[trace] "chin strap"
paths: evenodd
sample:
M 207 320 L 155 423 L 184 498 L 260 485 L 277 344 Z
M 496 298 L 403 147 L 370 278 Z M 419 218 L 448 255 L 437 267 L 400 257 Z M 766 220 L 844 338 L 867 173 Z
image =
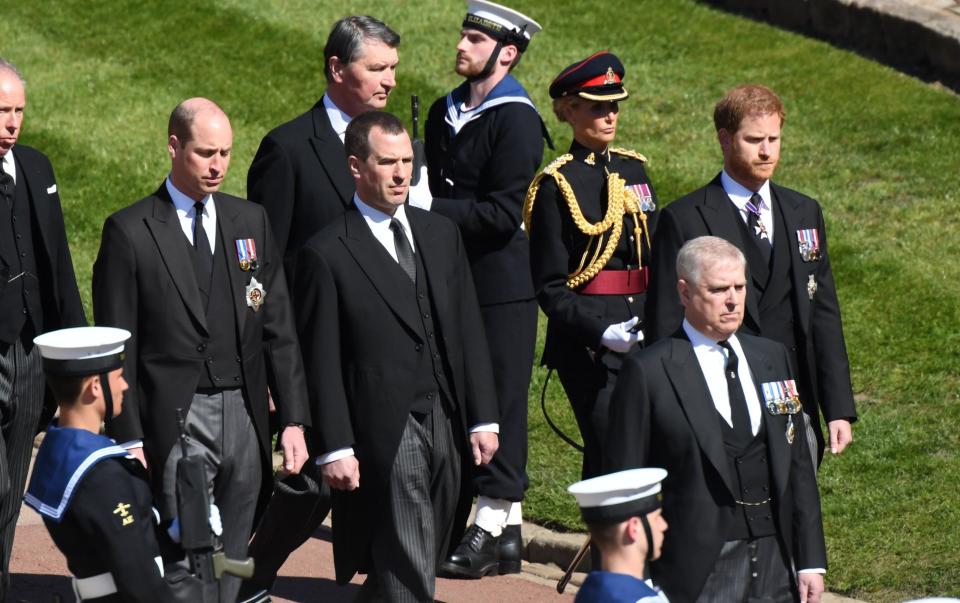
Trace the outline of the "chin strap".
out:
M 499 58 L 499 54 L 503 47 L 503 42 L 499 39 L 497 43 L 480 74 L 467 78 L 467 82 L 473 82 L 485 79 L 491 74 Z
M 648 520 L 646 514 L 640 516 L 640 518 L 647 541 L 647 551 L 646 558 L 647 562 L 653 561 L 654 549 L 654 545 L 652 535 L 652 531 Z M 649 562 L 646 567 L 649 568 Z
M 105 409 L 104 422 L 106 431 L 108 432 L 113 418 L 113 399 L 109 381 L 109 373 L 103 372 L 98 374 L 100 381 L 101 387 L 103 394 L 105 405 Z

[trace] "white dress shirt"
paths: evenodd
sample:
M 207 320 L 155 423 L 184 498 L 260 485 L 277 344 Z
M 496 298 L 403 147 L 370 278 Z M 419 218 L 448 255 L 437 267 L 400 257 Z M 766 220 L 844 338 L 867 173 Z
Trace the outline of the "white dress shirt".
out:
M 728 196 L 740 212 L 742 219 L 747 222 L 749 210 L 745 208 L 754 193 L 732 178 L 723 170 L 721 174 L 721 183 Z M 774 229 L 774 222 L 772 214 L 772 199 L 769 180 L 764 182 L 757 194 L 761 196 L 762 202 L 759 208 L 760 212 L 759 220 L 766 231 L 769 241 L 773 245 Z
M 395 214 L 391 216 L 363 202 L 355 192 L 353 202 L 369 227 L 373 235 L 395 261 L 398 261 L 393 231 L 390 227 L 391 221 L 395 217 L 403 226 L 403 231 L 411 246 L 411 250 L 415 252 L 415 245 L 408 219 L 406 215 L 404 205 L 397 206 Z M 316 461 L 317 465 L 322 465 L 355 455 L 352 446 L 338 449 L 319 455 Z M 481 432 L 488 432 L 499 433 L 499 423 L 481 423 L 470 428 L 470 433 Z
M 325 94 L 322 98 L 322 101 L 332 127 L 343 143 L 345 138 L 345 133 L 347 126 L 352 119 L 344 112 Z
M 16 166 L 13 153 L 13 147 L 0 159 L 0 168 L 12 177 L 14 184 L 16 184 L 17 177 L 16 170 Z
M 718 412 L 732 429 L 733 426 L 727 380 L 724 373 L 727 361 L 727 352 L 713 340 L 698 331 L 685 319 L 681 325 L 691 342 L 715 407 Z M 744 391 L 753 435 L 758 434 L 762 411 L 757 388 L 745 356 L 736 335 L 731 335 L 727 341 L 738 356 L 738 379 Z
M 190 244 L 194 244 L 193 237 L 194 223 L 196 216 L 195 201 L 177 189 L 169 178 L 164 182 L 174 204 L 181 227 Z M 212 255 L 215 251 L 216 241 L 216 208 L 212 195 L 208 195 L 201 200 L 204 206 L 202 214 L 203 218 L 202 225 L 206 233 Z

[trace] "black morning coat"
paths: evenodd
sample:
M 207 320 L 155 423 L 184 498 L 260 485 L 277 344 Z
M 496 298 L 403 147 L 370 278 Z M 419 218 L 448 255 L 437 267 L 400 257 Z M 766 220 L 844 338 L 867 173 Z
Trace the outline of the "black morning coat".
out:
M 856 420 L 849 365 L 844 339 L 839 304 L 828 252 L 823 214 L 819 205 L 814 199 L 771 182 L 770 188 L 774 201 L 773 214 L 781 213 L 787 232 L 774 231 L 774 238 L 785 237 L 789 240 L 789 267 L 793 288 L 794 319 L 799 325 L 796 352 L 800 366 L 795 367 L 805 412 L 810 416 L 822 451 L 823 435 L 819 427 L 821 411 L 826 422 L 838 419 Z M 683 243 L 698 236 L 713 235 L 729 241 L 750 257 L 735 212 L 718 176 L 707 185 L 669 204 L 662 210 L 653 245 L 653 267 L 646 305 L 649 328 L 647 335 L 650 342 L 670 335 L 679 327 L 683 314 L 676 288 L 676 255 Z M 760 295 L 752 277 L 748 281 L 745 317 L 741 332 L 761 335 L 758 302 Z M 804 261 L 799 249 L 798 230 L 815 229 L 819 235 L 821 254 L 818 260 Z M 811 292 L 811 281 L 816 289 Z
M 310 398 L 314 406 L 315 451 L 320 454 L 352 446 L 359 462 L 360 488 L 352 492 L 333 490 L 335 566 L 338 583 L 346 582 L 363 566 L 386 492 L 390 471 L 415 396 L 413 379 L 420 357 L 430 349 L 418 336 L 419 309 L 407 276 L 373 235 L 363 216 L 353 208 L 311 240 L 299 253 L 293 293 Z M 455 412 L 453 430 L 466 461 L 471 457 L 466 431 L 472 425 L 498 421 L 497 404 L 489 355 L 466 253 L 456 225 L 439 215 L 406 206 L 417 255 L 422 259 L 434 310 L 433 320 L 441 338 L 440 347 L 445 353 Z
M 38 272 L 37 279 L 43 307 L 43 332 L 69 327 L 83 326 L 87 323 L 79 293 L 66 234 L 60 197 L 52 165 L 46 155 L 33 148 L 19 143 L 12 149 L 17 168 L 17 186 L 26 186 L 32 217 L 36 226 L 33 237 Z M 15 259 L 4 255 L 5 246 L 0 246 L 0 288 L 8 287 L 8 281 L 16 275 L 12 272 Z M 0 316 L 7 317 L 13 312 L 22 312 L 23 300 L 18 296 L 0 296 L 6 303 L 0 306 Z M 56 402 L 49 394 L 45 401 L 45 412 L 37 428 L 42 430 L 56 409 Z
M 734 501 L 738 490 L 736 479 L 731 473 L 718 414 L 691 343 L 682 329 L 650 346 L 629 354 L 623 364 L 611 402 L 606 453 L 607 471 L 650 466 L 666 468 L 668 476 L 663 483 L 663 514 L 669 526 L 660 558 L 651 564 L 653 581 L 663 589 L 672 603 L 695 602 L 718 557 L 734 513 L 738 508 Z M 762 411 L 773 490 L 771 494 L 780 549 L 785 558 L 793 561 L 795 569 L 827 568 L 820 504 L 815 474 L 801 422 L 795 417 L 795 431 L 791 444 L 787 436 L 787 415 L 773 415 L 763 406 Z M 740 334 L 738 338 L 759 390 L 763 383 L 792 379 L 786 347 L 775 341 Z M 764 395 L 758 390 L 758 398 L 763 405 Z
M 124 372 L 129 389 L 125 394 L 124 412 L 112 421 L 109 435 L 119 442 L 142 439 L 151 466 L 162 467 L 178 435 L 175 409 L 181 407 L 186 415 L 203 372 L 209 333 L 188 243 L 165 183 L 155 193 L 111 215 L 105 222 L 100 249 L 93 271 L 93 298 L 96 323 L 127 329 L 134 335 L 126 342 Z M 283 267 L 264 208 L 224 193 L 215 193 L 217 237 L 216 245 L 227 253 L 236 332 L 239 337 L 246 403 L 259 439 L 265 490 L 271 487 L 271 434 L 269 429 L 268 384 L 282 425 L 293 423 L 311 425 L 303 369 Z M 235 240 L 254 239 L 260 266 L 255 271 L 241 271 Z M 258 312 L 247 305 L 246 288 L 254 277 L 265 289 L 264 301 Z M 154 471 L 155 492 L 163 471 Z
M 283 255 L 283 262 L 288 278 L 294 277 L 293 265 L 298 251 L 309 239 L 343 213 L 351 202 L 354 191 L 354 184 L 348 168 L 344 145 L 332 127 L 321 98 L 309 111 L 275 128 L 263 138 L 247 174 L 248 199 L 264 206 L 273 229 L 277 247 Z

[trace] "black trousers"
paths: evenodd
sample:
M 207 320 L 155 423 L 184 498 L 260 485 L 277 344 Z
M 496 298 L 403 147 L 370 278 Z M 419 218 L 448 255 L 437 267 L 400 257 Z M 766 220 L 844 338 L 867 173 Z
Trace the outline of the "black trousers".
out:
M 588 478 L 600 475 L 603 471 L 602 447 L 605 438 L 610 398 L 615 387 L 623 356 L 604 348 L 600 354 L 594 355 L 585 347 L 571 346 L 567 353 L 557 355 L 554 367 L 572 407 L 582 438 L 584 449 L 582 468 L 582 478 Z
M 0 602 L 4 599 L 9 583 L 9 564 L 17 520 L 19 516 L 32 448 L 42 410 L 45 391 L 45 386 L 39 350 L 32 343 L 32 330 L 28 323 L 21 337 L 9 344 L 5 343 L 0 344 Z
M 492 498 L 521 501 L 529 484 L 526 472 L 528 451 L 527 430 L 528 394 L 535 353 L 537 322 L 537 304 L 534 300 L 487 305 L 480 308 L 491 358 L 499 409 L 499 449 L 490 464 L 475 467 L 472 484 L 478 494 Z

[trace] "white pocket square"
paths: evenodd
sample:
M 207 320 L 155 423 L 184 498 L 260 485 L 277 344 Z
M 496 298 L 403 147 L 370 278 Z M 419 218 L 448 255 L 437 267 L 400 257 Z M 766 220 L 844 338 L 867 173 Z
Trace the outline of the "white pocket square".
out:
M 54 184 L 47 188 L 46 190 L 47 194 L 53 194 L 57 192 L 57 186 L 54 182 Z

